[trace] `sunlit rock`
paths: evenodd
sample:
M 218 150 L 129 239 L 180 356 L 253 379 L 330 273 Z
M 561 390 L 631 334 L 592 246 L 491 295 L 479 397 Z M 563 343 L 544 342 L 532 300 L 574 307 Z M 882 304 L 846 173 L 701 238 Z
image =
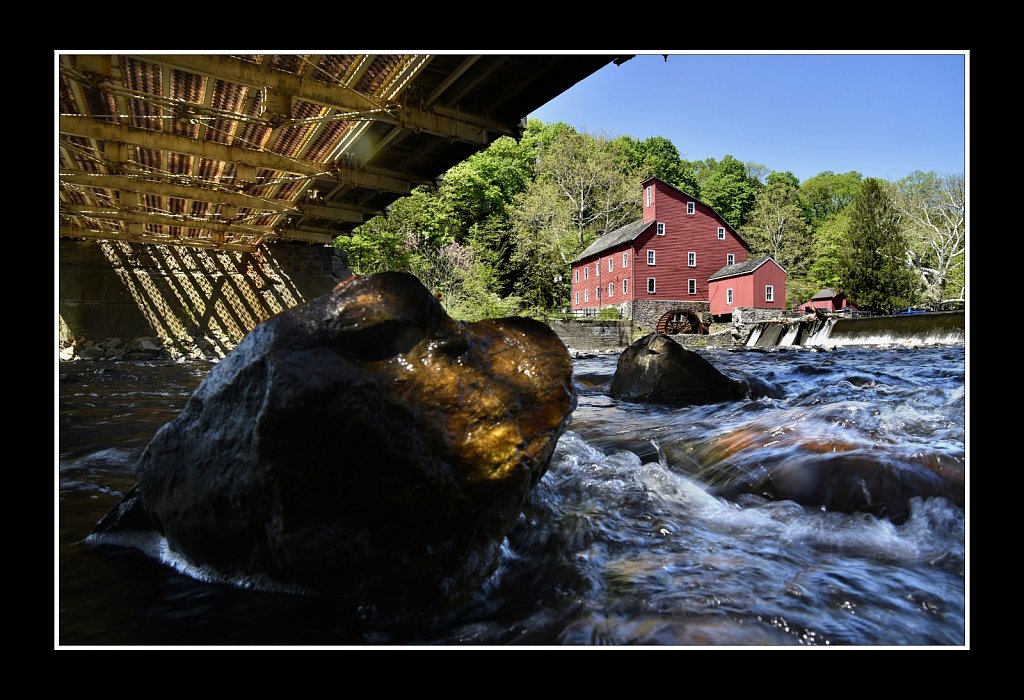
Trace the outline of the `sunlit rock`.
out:
M 156 527 L 178 553 L 231 575 L 261 574 L 280 582 L 353 597 L 359 603 L 390 610 L 446 607 L 465 599 L 496 566 L 500 542 L 514 522 L 530 489 L 546 471 L 550 457 L 576 403 L 570 359 L 563 343 L 543 324 L 519 317 L 465 324 L 454 321 L 416 278 L 399 272 L 347 279 L 327 295 L 281 314 L 254 329 L 205 379 L 179 416 L 157 433 L 137 464 L 139 486 L 98 526 L 98 532 Z
M 621 353 L 610 389 L 610 396 L 630 401 L 684 405 L 703 404 L 768 396 L 779 397 L 783 394 L 780 389 L 755 378 L 742 380 L 732 379 L 723 374 L 699 354 L 687 349 L 664 334 L 653 333 L 640 338 Z

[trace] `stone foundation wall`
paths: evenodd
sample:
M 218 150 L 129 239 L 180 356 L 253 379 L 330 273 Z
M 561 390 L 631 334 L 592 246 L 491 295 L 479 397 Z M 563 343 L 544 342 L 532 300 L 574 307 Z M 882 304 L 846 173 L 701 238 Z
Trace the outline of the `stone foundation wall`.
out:
M 741 325 L 747 325 L 765 321 L 771 321 L 778 320 L 782 318 L 801 318 L 805 316 L 805 312 L 793 310 L 766 309 L 747 307 L 737 307 L 733 309 L 732 318 L 732 323 L 734 326 Z
M 615 348 L 625 348 L 631 344 L 633 335 L 631 322 L 627 320 L 616 321 L 612 320 L 588 320 L 584 319 L 571 321 L 551 320 L 547 323 L 567 346 L 575 350 L 597 350 Z
M 152 338 L 173 356 L 190 354 L 199 338 L 221 355 L 233 347 L 257 324 L 281 311 L 330 291 L 340 280 L 350 275 L 343 251 L 326 247 L 279 245 L 263 246 L 254 253 L 222 252 L 205 249 L 114 242 L 59 239 L 58 297 L 61 335 L 83 344 L 85 340 Z
M 698 315 L 702 322 L 711 323 L 710 307 L 709 302 L 699 301 L 667 301 L 637 300 L 632 303 L 632 320 L 635 327 L 640 329 L 644 334 L 656 331 L 658 322 L 665 313 L 684 310 L 692 312 Z

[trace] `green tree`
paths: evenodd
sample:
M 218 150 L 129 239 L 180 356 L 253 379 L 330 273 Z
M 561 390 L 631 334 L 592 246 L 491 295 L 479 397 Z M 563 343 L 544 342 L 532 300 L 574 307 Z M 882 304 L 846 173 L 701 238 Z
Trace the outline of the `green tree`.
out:
M 701 184 L 701 199 L 709 204 L 733 225 L 739 227 L 744 225 L 750 212 L 753 208 L 757 193 L 763 186 L 758 180 L 749 176 L 746 165 L 727 154 Z
M 813 232 L 813 238 L 809 276 L 815 291 L 824 288 L 829 288 L 839 291 L 844 289 L 842 273 L 842 255 L 848 239 L 848 232 L 850 218 L 845 209 L 821 221 Z
M 438 194 L 450 204 L 457 231 L 455 240 L 473 245 L 476 260 L 490 270 L 489 289 L 504 296 L 512 293 L 516 274 L 511 260 L 512 238 L 509 217 L 512 204 L 517 196 L 529 185 L 534 175 L 535 148 L 527 145 L 525 137 L 520 143 L 505 136 L 446 172 Z M 544 126 L 533 119 L 534 127 L 532 133 L 535 139 Z M 560 128 L 550 131 L 553 137 L 560 133 Z
M 502 298 L 491 289 L 492 271 L 481 258 L 480 251 L 473 246 L 453 241 L 439 246 L 427 246 L 411 258 L 410 271 L 417 276 L 424 285 L 437 295 L 445 309 L 453 318 L 470 321 L 499 316 L 512 315 L 518 311 L 518 299 L 511 297 Z
M 772 172 L 770 168 L 764 164 L 753 161 L 745 161 L 744 166 L 747 178 L 752 181 L 762 185 L 767 184 L 767 179 Z
M 653 175 L 665 182 L 689 193 L 696 197 L 700 197 L 700 188 L 694 173 L 684 165 L 678 150 L 671 140 L 661 136 L 656 136 L 641 140 L 628 136 L 620 136 L 610 142 L 611 147 L 615 150 L 620 168 L 625 172 L 636 172 L 642 179 Z
M 566 135 L 578 133 L 576 129 L 564 122 L 555 122 L 547 123 L 532 117 L 528 122 L 521 142 L 535 158 L 549 147 L 557 140 Z
M 825 219 L 838 213 L 850 205 L 861 187 L 862 175 L 855 171 L 839 174 L 829 171 L 824 171 L 804 181 L 800 188 L 800 198 L 809 222 L 813 226 Z
M 933 172 L 916 171 L 899 182 L 896 200 L 909 241 L 908 258 L 911 267 L 916 270 L 925 289 L 924 296 L 929 303 L 935 305 L 947 298 L 959 298 L 963 291 L 962 275 L 955 274 L 964 265 L 966 248 L 965 207 L 965 183 L 963 175 L 942 177 Z
M 691 161 L 684 160 L 683 165 L 684 169 L 691 174 L 698 184 L 698 186 L 702 185 L 717 169 L 719 164 L 715 158 L 711 157 L 706 159 Z
M 907 265 L 908 246 L 900 226 L 900 218 L 888 189 L 880 180 L 870 178 L 865 181 L 850 207 L 846 247 L 841 258 L 841 270 L 847 294 L 860 307 L 888 313 L 907 306 L 915 301 L 917 284 L 914 272 Z
M 796 299 L 804 290 L 806 276 L 809 268 L 812 237 L 797 201 L 797 189 L 788 178 L 776 178 L 758 193 L 747 224 L 742 231 L 752 248 L 754 254 L 769 255 L 787 271 L 787 299 Z
M 586 134 L 563 131 L 539 152 L 535 180 L 518 196 L 510 217 L 513 240 L 512 262 L 515 266 L 517 278 L 515 289 L 527 304 L 540 310 L 564 306 L 568 298 L 568 263 L 599 236 L 640 217 L 640 182 L 638 176 L 623 172 L 607 139 Z
M 491 216 L 507 217 L 507 208 L 519 193 L 524 190 L 533 177 L 533 162 L 535 155 L 531 148 L 508 137 L 501 137 L 484 150 L 477 153 L 451 168 L 444 174 L 439 194 L 447 203 L 460 229 L 458 238 L 465 238 L 473 224 L 484 221 Z
M 790 171 L 773 171 L 767 175 L 766 184 L 770 186 L 778 184 L 782 184 L 794 189 L 798 189 L 800 185 L 799 179 Z

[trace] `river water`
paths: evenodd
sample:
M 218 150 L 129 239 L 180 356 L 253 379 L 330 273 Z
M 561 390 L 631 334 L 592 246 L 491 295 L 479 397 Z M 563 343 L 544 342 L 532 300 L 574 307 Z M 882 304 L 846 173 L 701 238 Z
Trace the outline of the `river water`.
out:
M 783 348 L 770 352 L 701 350 L 712 363 L 730 375 L 755 374 L 783 386 L 785 397 L 675 409 L 616 401 L 606 395 L 617 357 L 601 356 L 575 360 L 579 405 L 546 473 L 503 546 L 501 565 L 474 600 L 456 615 L 440 620 L 379 620 L 313 596 L 257 590 L 187 575 L 136 549 L 86 542 L 93 526 L 133 483 L 133 464 L 158 427 L 175 416 L 211 365 L 207 363 L 62 362 L 59 371 L 57 644 L 64 645 L 507 645 L 964 645 L 966 641 L 966 522 L 964 509 L 943 498 L 913 499 L 908 516 L 895 522 L 863 513 L 849 514 L 734 492 L 729 486 L 752 471 L 795 459 L 811 465 L 837 451 L 851 450 L 881 462 L 918 463 L 965 475 L 965 359 L 963 347 L 843 347 L 830 352 Z

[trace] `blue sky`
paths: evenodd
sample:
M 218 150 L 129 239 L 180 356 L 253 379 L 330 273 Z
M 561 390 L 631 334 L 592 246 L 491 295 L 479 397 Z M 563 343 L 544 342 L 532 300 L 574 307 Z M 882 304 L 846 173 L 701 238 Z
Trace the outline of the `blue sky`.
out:
M 743 161 L 761 162 L 774 170 L 790 170 L 802 181 L 824 170 L 839 172 L 856 170 L 867 176 L 897 179 L 917 170 L 957 173 L 965 172 L 965 56 L 961 54 L 755 55 L 670 54 L 667 61 L 660 55 L 639 55 L 617 67 L 610 64 L 529 115 L 545 121 L 563 121 L 588 132 L 644 138 L 658 135 L 670 138 L 685 158 L 693 160 L 730 154 Z

